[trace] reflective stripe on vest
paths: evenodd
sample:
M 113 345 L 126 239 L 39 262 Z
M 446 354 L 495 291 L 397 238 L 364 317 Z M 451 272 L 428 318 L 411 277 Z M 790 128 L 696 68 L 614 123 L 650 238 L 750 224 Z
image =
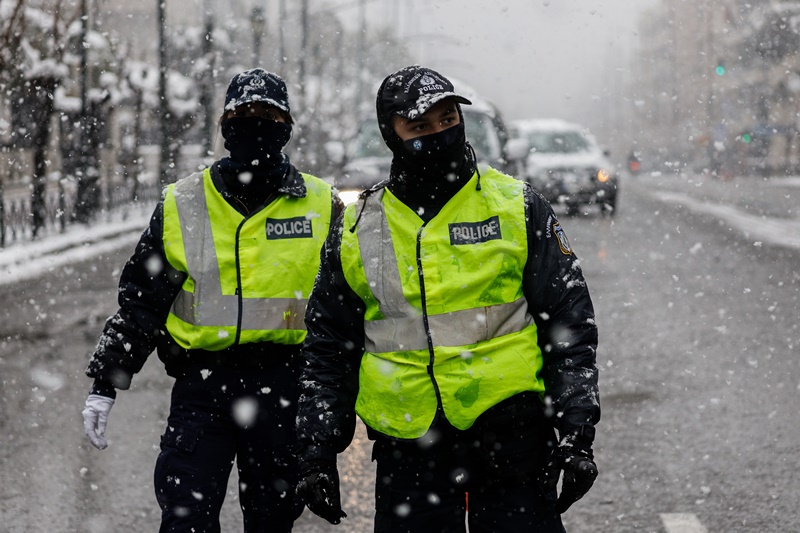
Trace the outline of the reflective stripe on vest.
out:
M 222 349 L 236 342 L 237 334 L 241 335 L 240 342 L 256 342 L 266 340 L 288 344 L 299 344 L 305 335 L 304 316 L 308 295 L 318 268 L 318 259 L 296 267 L 293 272 L 280 272 L 290 287 L 293 280 L 302 279 L 303 268 L 308 270 L 302 284 L 294 288 L 295 297 L 269 297 L 265 295 L 246 294 L 244 298 L 237 294 L 224 293 L 214 235 L 206 187 L 212 187 L 209 169 L 201 173 L 196 173 L 170 187 L 165 198 L 165 227 L 167 214 L 172 208 L 168 201 L 174 200 L 174 209 L 179 220 L 180 243 L 169 243 L 170 247 L 178 246 L 182 255 L 170 249 L 167 257 L 176 256 L 183 260 L 172 265 L 190 275 L 173 303 L 167 323 L 171 335 L 185 348 Z M 311 258 L 318 258 L 321 245 L 329 229 L 331 197 L 329 192 L 314 200 L 320 218 L 325 215 L 325 221 L 313 222 L 317 234 L 312 238 L 302 240 L 303 250 L 309 246 L 313 248 L 307 255 Z M 307 189 L 326 185 L 310 176 L 305 176 Z M 265 260 L 264 264 L 248 266 L 263 268 L 263 275 L 271 275 Z M 221 197 L 212 199 L 216 202 L 224 202 Z
M 483 175 L 481 192 L 475 192 L 475 176 L 427 225 L 388 191 L 380 190 L 367 199 L 354 234 L 344 232 L 342 246 L 342 266 L 349 285 L 365 302 L 365 354 L 362 359 L 356 411 L 367 425 L 385 434 L 401 438 L 418 438 L 428 430 L 440 401 L 446 417 L 458 429 L 468 429 L 482 412 L 505 398 L 526 390 L 542 392 L 545 386 L 538 376 L 542 362 L 535 327 L 525 298 L 521 295 L 522 274 L 527 256 L 527 232 L 521 182 L 492 170 Z M 461 228 L 480 221 L 497 220 L 498 236 L 463 245 Z M 349 206 L 345 216 L 346 228 L 355 222 L 357 206 Z M 423 267 L 424 294 L 418 271 L 419 264 Z M 487 235 L 478 229 L 476 235 Z

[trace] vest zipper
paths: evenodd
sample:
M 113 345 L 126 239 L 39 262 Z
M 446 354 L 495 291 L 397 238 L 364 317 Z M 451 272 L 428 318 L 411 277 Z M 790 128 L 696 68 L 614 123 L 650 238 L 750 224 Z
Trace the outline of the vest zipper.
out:
M 428 222 L 424 222 L 417 234 L 416 245 L 416 258 L 420 288 L 420 294 L 423 322 L 430 356 L 429 363 L 427 370 L 432 382 L 437 400 L 437 413 L 441 411 L 442 405 L 441 394 L 434 373 L 435 353 L 432 338 L 430 333 L 425 293 L 424 277 L 421 259 L 421 240 L 422 232 Z
M 242 283 L 240 261 L 240 252 L 239 248 L 240 240 L 240 233 L 242 228 L 249 219 L 254 215 L 270 204 L 277 198 L 277 194 L 274 193 L 268 196 L 264 204 L 252 213 L 248 212 L 238 226 L 235 235 L 235 260 L 237 285 L 234 293 L 238 296 L 238 304 L 237 319 L 236 334 L 233 346 L 238 346 L 241 335 L 243 316 L 243 304 Z
M 239 245 L 240 241 L 240 232 L 245 223 L 248 219 L 247 215 L 242 221 L 237 228 L 235 236 L 235 249 L 236 285 L 235 293 L 237 296 L 238 305 L 236 333 L 233 346 L 238 346 L 240 340 L 243 315 L 243 305 L 242 284 L 240 262 L 240 249 Z

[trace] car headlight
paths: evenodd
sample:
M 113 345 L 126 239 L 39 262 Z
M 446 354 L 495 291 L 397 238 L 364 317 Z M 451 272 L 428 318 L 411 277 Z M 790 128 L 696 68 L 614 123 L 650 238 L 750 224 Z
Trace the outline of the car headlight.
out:
M 604 169 L 599 169 L 596 173 L 596 177 L 599 182 L 604 183 L 608 182 L 611 178 L 611 176 L 610 172 Z
M 342 201 L 346 205 L 356 202 L 361 191 L 359 190 L 343 190 L 339 192 L 339 196 Z

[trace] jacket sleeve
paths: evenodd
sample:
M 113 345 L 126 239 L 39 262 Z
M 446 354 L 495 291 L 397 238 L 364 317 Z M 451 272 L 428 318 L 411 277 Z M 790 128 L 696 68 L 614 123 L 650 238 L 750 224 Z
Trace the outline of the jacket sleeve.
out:
M 528 220 L 529 255 L 524 274 L 523 289 L 529 305 L 529 311 L 537 324 L 539 343 L 543 357 L 542 377 L 545 383 L 546 395 L 553 403 L 554 424 L 561 436 L 582 431 L 584 426 L 592 427 L 599 421 L 600 413 L 596 351 L 598 338 L 593 306 L 578 258 L 572 248 L 549 203 L 537 192 L 526 184 L 525 194 Z
M 337 219 L 342 215 L 345 207 L 343 202 L 339 196 L 338 190 L 334 187 L 332 190 L 332 203 L 331 224 L 331 228 L 333 228 Z
M 185 279 L 185 274 L 172 268 L 167 261 L 163 247 L 163 205 L 160 201 L 151 218 L 149 226 L 143 233 L 133 254 L 124 267 L 121 274 L 118 292 L 119 310 L 108 319 L 86 370 L 87 375 L 95 379 L 94 391 L 108 390 L 108 385 L 124 390 L 129 388 L 132 375 L 139 372 L 150 354 L 155 349 L 158 335 L 165 335 L 165 325 L 169 310 Z
M 334 460 L 337 453 L 343 452 L 352 441 L 355 429 L 355 402 L 358 392 L 358 374 L 364 347 L 364 303 L 350 288 L 344 277 L 340 257 L 343 219 L 340 215 L 321 253 L 321 265 L 310 297 L 305 319 L 307 331 L 302 353 L 301 395 L 299 400 L 297 424 L 299 455 L 302 460 L 326 459 Z

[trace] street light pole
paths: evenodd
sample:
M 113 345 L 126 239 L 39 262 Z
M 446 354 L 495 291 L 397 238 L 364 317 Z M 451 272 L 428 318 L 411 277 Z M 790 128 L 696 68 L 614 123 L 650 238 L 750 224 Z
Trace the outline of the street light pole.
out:
M 258 67 L 260 60 L 261 36 L 264 33 L 266 21 L 263 8 L 259 6 L 254 6 L 252 10 L 251 19 L 251 25 L 253 33 L 253 40 L 252 63 L 253 67 Z
M 171 173 L 170 169 L 171 159 L 170 141 L 167 132 L 167 125 L 169 118 L 169 110 L 167 98 L 167 71 L 165 25 L 166 25 L 165 4 L 166 0 L 156 0 L 157 6 L 157 13 L 159 48 L 158 52 L 159 62 L 159 82 L 158 91 L 160 122 L 159 179 L 163 187 L 171 182 Z
M 357 59 L 357 76 L 356 99 L 356 109 L 360 116 L 360 107 L 364 101 L 363 97 L 363 79 L 362 79 L 365 63 L 365 42 L 367 30 L 366 25 L 366 7 L 365 0 L 359 0 L 359 14 L 360 16 L 359 31 L 357 43 L 358 50 Z
M 213 108 L 212 98 L 213 94 L 214 51 L 213 48 L 213 22 L 211 0 L 204 0 L 204 29 L 203 56 L 207 64 L 204 73 L 201 74 L 202 78 L 201 89 L 201 107 L 203 108 L 204 118 L 203 128 L 204 148 L 203 158 L 211 156 L 213 151 L 212 138 L 213 138 L 212 131 L 214 127 Z
M 85 121 L 88 111 L 88 86 L 87 47 L 88 19 L 87 0 L 81 0 L 80 9 L 81 16 L 80 37 L 80 82 L 81 90 L 80 94 L 81 116 L 81 127 L 85 128 Z
M 88 17 L 87 0 L 81 0 L 80 7 L 81 18 L 80 35 L 80 109 L 79 126 L 77 134 L 78 138 L 80 169 L 76 177 L 78 192 L 82 193 L 86 184 L 88 167 L 86 146 L 88 121 L 88 63 L 87 59 L 88 53 L 87 45 L 88 37 Z M 82 201 L 77 201 L 71 219 L 83 222 L 88 220 L 87 208 Z M 60 196 L 61 204 L 65 202 L 62 190 Z M 63 216 L 61 231 L 65 229 Z M 83 195 L 79 194 L 77 198 L 82 199 Z
M 299 70 L 300 98 L 301 106 L 305 106 L 306 67 L 307 65 L 309 22 L 308 17 L 308 4 L 309 0 L 301 0 L 301 42 L 299 58 Z
M 286 0 L 279 0 L 279 18 L 278 22 L 279 34 L 279 55 L 280 53 L 279 64 L 280 68 L 278 73 L 282 76 L 286 75 L 285 70 L 286 59 L 285 38 L 284 25 L 286 18 Z

